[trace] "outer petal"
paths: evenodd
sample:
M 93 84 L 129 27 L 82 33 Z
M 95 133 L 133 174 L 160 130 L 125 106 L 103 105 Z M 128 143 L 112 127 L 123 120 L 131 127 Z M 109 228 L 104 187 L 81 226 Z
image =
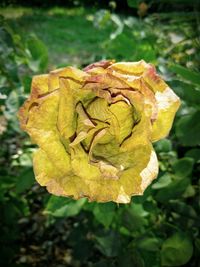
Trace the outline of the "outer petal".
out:
M 115 70 L 120 73 L 127 75 L 131 75 L 140 76 L 145 70 L 148 65 L 144 60 L 140 60 L 142 61 L 134 62 L 123 62 L 115 63 L 110 66 L 111 69 Z
M 180 105 L 180 101 L 179 99 L 169 87 L 168 87 L 162 92 L 157 92 L 155 95 L 158 105 L 158 115 L 156 120 L 153 124 L 152 129 L 152 135 L 151 140 L 154 142 L 161 139 L 162 138 L 166 137 L 168 135 L 172 125 L 176 112 L 178 109 Z
M 54 71 L 52 71 L 50 72 L 49 79 L 49 91 L 52 91 L 59 88 L 59 83 L 60 78 L 70 79 L 70 80 L 80 84 L 87 75 L 86 73 L 82 71 L 72 67 L 68 67 L 64 68 L 58 69 Z
M 37 105 L 33 106 L 29 111 L 28 120 L 26 126 L 26 130 L 32 138 L 48 155 L 50 159 L 57 168 L 64 173 L 67 173 L 70 169 L 70 161 L 69 156 L 60 140 L 60 135 L 58 131 L 56 126 L 58 114 L 58 107 L 59 95 L 58 91 L 54 91 L 54 92 L 38 100 Z
M 129 196 L 138 195 L 142 195 L 144 191 L 147 187 L 152 181 L 152 180 L 156 178 L 158 173 L 158 163 L 156 155 L 150 143 L 148 144 L 150 145 L 140 145 L 135 148 L 135 153 L 132 154 L 133 166 L 132 168 L 125 170 L 124 171 L 121 178 L 121 183 L 123 187 L 123 191 Z
M 153 123 L 152 128 L 152 134 L 151 139 L 153 142 L 161 139 L 167 136 L 172 126 L 173 121 L 176 113 L 180 105 L 180 99 L 156 73 L 154 67 L 150 65 L 150 68 L 144 73 L 143 78 L 147 85 L 154 91 L 156 100 L 158 113 L 157 118 Z
M 28 114 L 30 107 L 34 105 L 33 103 L 35 102 L 38 97 L 38 96 L 42 96 L 48 93 L 48 81 L 49 75 L 45 75 L 47 74 L 43 75 L 37 75 L 33 77 L 32 81 L 31 90 L 31 94 L 30 98 L 26 101 L 20 109 L 18 113 L 18 116 L 20 121 L 20 125 L 22 129 L 26 130 L 26 125 L 28 118 Z
M 120 149 L 120 151 L 131 155 L 130 159 L 127 159 L 123 162 L 129 162 L 129 167 L 127 170 L 125 169 L 122 175 L 123 186 L 125 191 L 128 195 L 138 195 L 142 194 L 151 181 L 157 177 L 158 171 L 158 164 L 156 156 L 151 144 L 149 138 L 151 131 L 151 125 L 147 117 L 143 115 L 140 121 L 133 129 L 132 134 L 128 139 L 124 141 Z M 133 184 L 134 186 L 134 192 L 133 189 Z
M 142 195 L 144 191 L 151 181 L 156 178 L 158 171 L 158 162 L 152 147 L 150 143 L 148 145 L 141 145 L 136 147 L 135 151 L 129 154 L 129 164 L 131 161 L 131 168 L 126 169 L 122 171 L 121 177 L 117 180 L 105 179 L 95 183 L 90 183 L 90 194 L 94 198 L 90 200 L 95 200 L 99 202 L 103 202 L 112 201 L 119 203 L 129 203 L 132 195 Z
M 143 96 L 143 100 L 144 106 L 142 112 L 143 112 L 154 122 L 157 116 L 157 108 L 156 101 L 154 93 L 145 83 L 143 79 L 143 75 L 150 65 L 146 63 L 146 62 L 142 60 L 142 61 L 130 63 L 128 62 L 122 62 L 114 64 L 110 66 L 108 71 L 110 71 L 110 72 L 121 80 L 125 82 L 129 88 L 129 92 L 125 93 L 130 95 L 131 90 L 135 92 L 139 93 Z M 133 103 L 137 106 L 141 106 L 142 105 L 137 103 Z
M 147 186 L 157 175 L 157 160 L 155 156 L 155 153 L 152 149 L 151 145 L 147 146 L 141 146 L 136 149 L 136 151 L 131 154 L 131 159 L 134 164 L 133 167 L 123 171 L 122 175 L 119 180 L 104 179 L 100 176 L 92 178 L 90 175 L 84 176 L 84 179 L 77 176 L 62 176 L 61 172 L 55 170 L 55 167 L 41 149 L 34 155 L 34 170 L 37 180 L 41 185 L 45 185 L 50 193 L 57 195 L 70 196 L 76 199 L 83 197 L 88 197 L 90 201 L 104 202 L 111 201 L 119 203 L 129 203 L 132 195 L 141 195 Z M 81 171 L 86 167 L 81 165 L 78 169 Z M 80 158 L 79 165 L 83 162 L 83 158 Z M 138 157 L 141 159 L 138 165 Z
M 22 126 L 29 134 L 34 141 L 47 153 L 49 158 L 56 167 L 63 173 L 69 172 L 70 168 L 70 161 L 69 156 L 66 152 L 64 147 L 60 140 L 60 135 L 57 129 L 58 108 L 59 98 L 59 91 L 55 90 L 51 92 L 47 91 L 46 83 L 48 84 L 47 80 L 48 76 L 43 75 L 41 76 L 37 76 L 33 79 L 32 86 L 32 93 L 30 99 L 27 100 L 19 112 L 19 118 Z
M 46 186 L 48 191 L 53 194 L 56 195 L 61 196 L 59 195 L 66 196 L 74 196 L 74 198 L 77 198 L 77 190 L 74 178 L 69 175 L 67 176 L 63 175 L 59 170 L 52 162 L 48 157 L 48 155 L 41 149 L 40 149 L 35 152 L 33 159 L 34 172 L 36 177 L 36 179 L 40 185 L 45 186 Z M 68 184 L 67 185 L 67 193 L 64 189 L 63 182 L 64 180 L 64 185 Z
M 61 176 L 62 178 L 62 173 L 56 168 L 55 167 L 49 159 L 46 153 L 42 149 L 38 149 L 34 154 L 33 159 L 34 171 L 36 178 L 40 185 L 45 186 L 53 180 L 58 180 Z
M 155 67 L 143 61 L 131 63 L 126 62 L 116 63 L 110 66 L 108 70 L 111 70 L 113 75 L 115 74 L 116 76 L 128 84 L 129 86 L 138 90 L 144 95 L 144 100 L 145 104 L 144 111 L 148 117 L 150 115 L 152 126 L 152 133 L 150 138 L 153 142 L 158 140 L 167 136 L 171 128 L 176 112 L 180 105 L 180 101 L 176 94 L 172 91 L 156 72 Z
M 44 74 L 42 75 L 38 75 L 34 76 L 32 80 L 31 91 L 31 96 L 33 97 L 37 97 L 45 94 L 49 92 L 48 82 L 49 76 L 48 74 Z

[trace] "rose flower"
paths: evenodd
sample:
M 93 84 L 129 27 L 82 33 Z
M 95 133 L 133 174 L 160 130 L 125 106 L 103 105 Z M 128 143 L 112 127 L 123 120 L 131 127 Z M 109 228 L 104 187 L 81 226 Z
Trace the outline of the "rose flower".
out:
M 156 73 L 154 66 L 143 61 L 136 62 L 126 62 L 102 61 L 87 66 L 83 71 L 73 67 L 68 67 L 52 71 L 48 74 L 35 76 L 32 81 L 31 95 L 21 108 L 19 112 L 19 118 L 21 126 L 39 147 L 33 157 L 34 173 L 39 184 L 46 187 L 49 192 L 56 195 L 68 196 L 77 199 L 86 197 L 91 201 L 103 202 L 112 201 L 119 203 L 129 203 L 132 195 L 142 195 L 145 189 L 158 174 L 158 164 L 156 155 L 153 148 L 152 143 L 168 135 L 176 112 L 180 104 L 179 98 Z

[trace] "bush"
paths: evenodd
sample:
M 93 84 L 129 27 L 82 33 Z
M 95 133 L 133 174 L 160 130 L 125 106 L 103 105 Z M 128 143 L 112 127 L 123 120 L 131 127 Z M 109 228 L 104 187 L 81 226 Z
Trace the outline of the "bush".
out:
M 0 227 L 1 231 L 1 244 L 0 261 L 2 266 L 82 266 L 92 266 L 96 267 L 113 266 L 117 267 L 140 266 L 154 267 L 167 266 L 197 266 L 200 252 L 199 222 L 198 215 L 200 211 L 199 198 L 199 178 L 200 146 L 199 131 L 200 127 L 199 114 L 199 97 L 200 93 L 198 43 L 195 32 L 191 30 L 196 26 L 195 17 L 169 16 L 151 16 L 144 20 L 139 20 L 134 17 L 127 17 L 107 12 L 96 13 L 90 11 L 79 13 L 67 13 L 63 9 L 63 16 L 41 11 L 19 18 L 12 23 L 12 19 L 8 22 L 1 17 L 0 24 L 0 92 L 1 114 L 0 135 L 1 149 L 0 153 L 1 171 L 0 203 L 1 213 Z M 68 198 L 52 196 L 36 184 L 32 170 L 32 153 L 36 148 L 19 128 L 16 114 L 19 107 L 29 93 L 32 75 L 44 72 L 54 67 L 48 64 L 48 49 L 51 57 L 56 54 L 54 65 L 62 59 L 63 51 L 67 54 L 68 61 L 84 65 L 90 61 L 111 57 L 121 60 L 137 60 L 144 57 L 158 66 L 158 70 L 167 78 L 170 85 L 181 98 L 182 106 L 178 113 L 170 136 L 155 144 L 160 166 L 159 178 L 145 191 L 143 196 L 133 197 L 130 205 L 123 205 L 90 203 L 85 199 L 75 201 Z M 44 31 L 43 25 L 56 24 L 56 31 Z M 84 25 L 77 32 L 71 21 L 75 25 Z M 67 34 L 67 38 L 65 44 L 61 42 Z M 41 40 L 36 36 L 34 32 L 41 36 Z M 58 46 L 52 46 L 53 40 Z

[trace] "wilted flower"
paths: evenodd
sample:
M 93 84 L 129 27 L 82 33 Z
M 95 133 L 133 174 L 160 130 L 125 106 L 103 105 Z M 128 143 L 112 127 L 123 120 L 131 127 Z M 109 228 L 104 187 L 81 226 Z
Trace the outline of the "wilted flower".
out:
M 51 72 L 47 75 L 41 75 L 33 77 L 31 96 L 20 109 L 19 116 L 21 127 L 28 133 L 39 148 L 34 155 L 34 171 L 37 180 L 42 186 L 46 186 L 49 192 L 56 195 L 70 196 L 76 199 L 87 196 L 90 201 L 106 202 L 111 201 L 119 203 L 129 203 L 132 195 L 141 195 L 145 189 L 157 175 L 158 171 L 157 158 L 151 143 L 168 135 L 176 112 L 180 104 L 179 99 L 163 80 L 157 75 L 154 67 L 144 61 L 134 62 L 126 62 L 102 61 L 90 65 L 82 71 L 72 67 L 68 67 Z

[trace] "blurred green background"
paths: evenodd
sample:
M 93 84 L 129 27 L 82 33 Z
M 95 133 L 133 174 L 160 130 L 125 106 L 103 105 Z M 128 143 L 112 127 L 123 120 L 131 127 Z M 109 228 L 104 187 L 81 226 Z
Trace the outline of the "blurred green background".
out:
M 126 0 L 122 1 L 62 0 L 48 1 L 3 0 L 0 4 L 0 165 L 0 266 L 25 267 L 31 266 L 38 267 L 64 267 L 141 267 L 184 266 L 195 267 L 200 266 L 200 222 L 199 218 L 200 206 L 200 184 L 199 180 L 200 158 L 200 17 L 198 0 Z M 81 68 L 92 62 L 105 59 L 115 59 L 119 61 L 135 61 L 143 59 L 156 65 L 158 71 L 179 96 L 182 102 L 169 137 L 156 143 L 155 148 L 158 155 L 160 169 L 158 178 L 148 188 L 143 196 L 133 197 L 131 204 L 125 205 L 88 203 L 86 199 L 75 201 L 67 198 L 52 196 L 35 182 L 32 167 L 32 154 L 35 149 L 28 136 L 20 130 L 17 117 L 19 107 L 29 95 L 32 76 L 39 73 L 45 73 L 55 68 L 70 65 Z

